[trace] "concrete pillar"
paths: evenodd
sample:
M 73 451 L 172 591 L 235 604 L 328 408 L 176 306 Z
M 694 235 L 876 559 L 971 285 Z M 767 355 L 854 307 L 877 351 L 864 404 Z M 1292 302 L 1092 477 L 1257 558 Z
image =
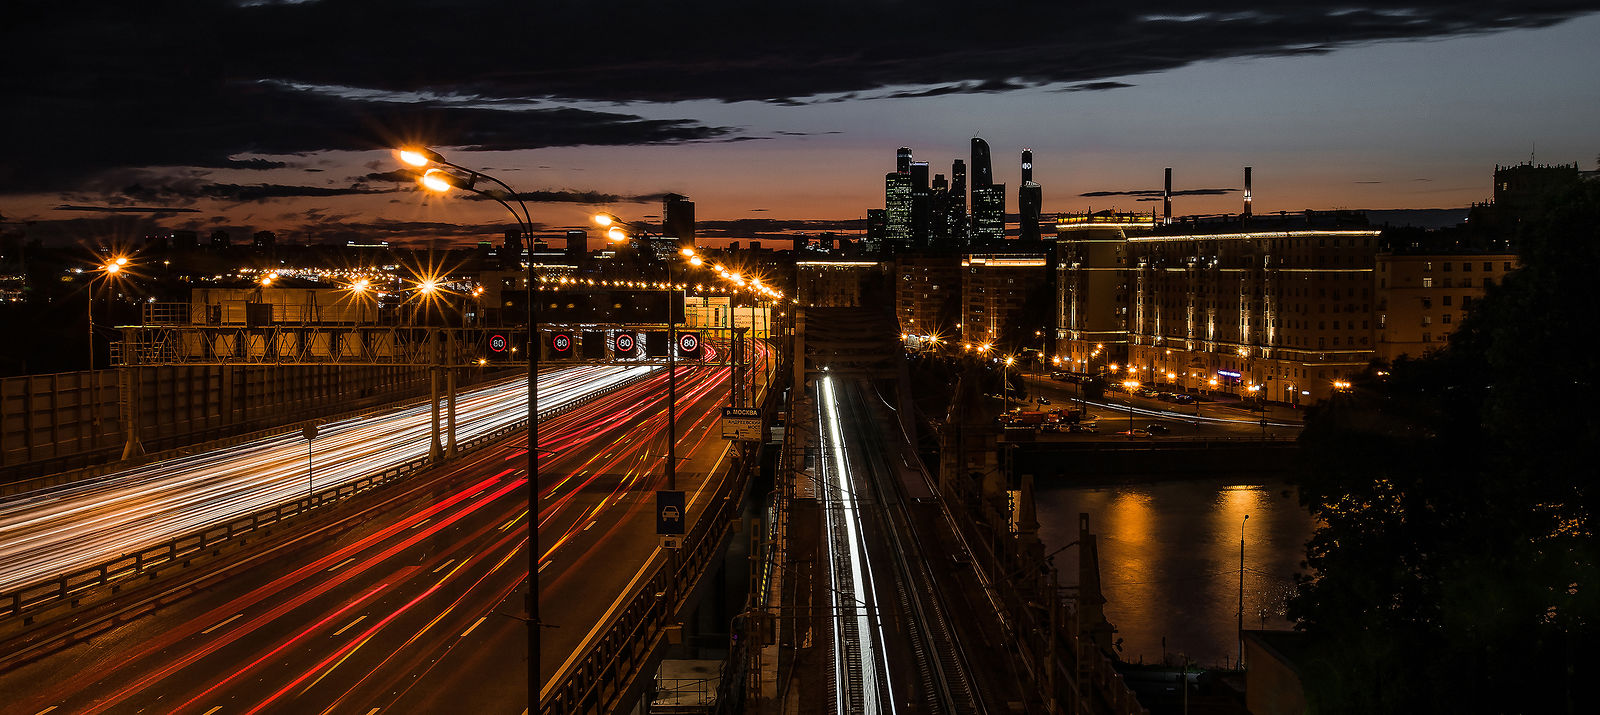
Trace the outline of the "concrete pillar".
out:
M 457 371 L 453 368 L 447 368 L 447 448 L 446 455 L 453 458 L 457 454 L 456 439 L 456 408 L 457 386 Z
M 430 372 L 430 397 L 431 423 L 429 457 L 430 462 L 439 462 L 444 454 L 441 443 L 441 434 L 439 400 L 440 396 L 440 377 L 438 368 L 432 368 Z
M 141 428 L 140 415 L 139 376 L 138 367 L 124 367 L 118 370 L 119 380 L 119 401 L 121 424 L 125 438 L 122 456 L 123 460 L 145 455 L 139 435 Z

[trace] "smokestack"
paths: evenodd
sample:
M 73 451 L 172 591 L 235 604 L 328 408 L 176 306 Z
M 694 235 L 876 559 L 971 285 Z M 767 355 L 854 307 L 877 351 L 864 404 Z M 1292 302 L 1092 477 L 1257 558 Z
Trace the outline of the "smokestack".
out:
M 1163 225 L 1170 225 L 1172 222 L 1172 207 L 1171 203 L 1172 189 L 1172 169 L 1169 167 L 1165 169 L 1165 182 L 1163 194 Z
M 1244 169 L 1244 202 L 1243 217 L 1249 219 L 1252 214 L 1252 167 L 1246 166 Z

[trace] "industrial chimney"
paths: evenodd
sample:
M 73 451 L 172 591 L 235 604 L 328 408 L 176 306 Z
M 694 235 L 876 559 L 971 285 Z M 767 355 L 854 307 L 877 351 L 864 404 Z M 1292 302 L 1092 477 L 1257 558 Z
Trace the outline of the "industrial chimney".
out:
M 1244 199 L 1243 218 L 1247 219 L 1252 216 L 1252 167 L 1246 166 L 1244 169 Z
M 1172 207 L 1171 203 L 1172 189 L 1172 169 L 1169 167 L 1165 169 L 1165 182 L 1163 194 L 1163 225 L 1170 225 L 1172 222 Z

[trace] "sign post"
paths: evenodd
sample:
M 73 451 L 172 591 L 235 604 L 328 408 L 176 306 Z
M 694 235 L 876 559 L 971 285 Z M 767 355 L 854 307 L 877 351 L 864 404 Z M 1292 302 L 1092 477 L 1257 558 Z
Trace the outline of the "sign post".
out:
M 657 490 L 656 495 L 657 531 L 663 549 L 679 549 L 682 544 L 682 537 L 685 532 L 686 514 L 685 492 L 678 490 Z
M 722 431 L 724 439 L 742 441 L 760 441 L 762 436 L 761 412 L 760 408 L 746 407 L 723 407 L 722 412 Z

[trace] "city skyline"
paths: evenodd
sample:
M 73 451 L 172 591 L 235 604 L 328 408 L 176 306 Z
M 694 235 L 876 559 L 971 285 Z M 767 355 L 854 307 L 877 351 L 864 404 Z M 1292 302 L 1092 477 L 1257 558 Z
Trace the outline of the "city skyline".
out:
M 1459 208 L 1488 198 L 1491 166 L 1533 160 L 1593 167 L 1600 98 L 1575 88 L 1576 74 L 1600 59 L 1593 42 L 1600 20 L 1584 2 L 1528 10 L 1506 2 L 1374 10 L 1314 5 L 1272 11 L 1221 2 L 1206 10 L 1029 9 L 1040 23 L 1072 17 L 1073 32 L 1003 37 L 1019 11 L 998 7 L 992 33 L 975 33 L 950 18 L 931 19 L 902 36 L 878 38 L 868 56 L 842 47 L 895 9 L 871 4 L 841 20 L 838 41 L 824 42 L 816 18 L 729 13 L 714 39 L 644 45 L 571 38 L 539 43 L 521 60 L 493 43 L 512 30 L 476 22 L 496 12 L 488 6 L 430 23 L 434 65 L 410 56 L 403 6 L 354 38 L 339 2 L 253 3 L 189 13 L 152 9 L 92 18 L 40 13 L 20 23 L 13 44 L 24 55 L 39 42 L 82 48 L 58 65 L 2 83 L 22 103 L 5 120 L 11 135 L 32 137 L 0 171 L 0 216 L 51 242 L 129 240 L 146 225 L 247 235 L 272 229 L 284 240 L 488 241 L 507 227 L 499 206 L 422 194 L 400 175 L 387 146 L 424 140 L 465 165 L 493 171 L 527 196 L 540 231 L 558 237 L 598 210 L 658 221 L 661 196 L 674 192 L 695 200 L 703 236 L 736 240 L 793 229 L 826 232 L 882 207 L 882 177 L 899 145 L 945 174 L 975 136 L 987 140 L 996 159 L 995 184 L 1008 184 L 1006 213 L 1018 214 L 1016 159 L 1024 148 L 1034 151 L 1045 214 L 1106 209 L 1149 211 L 1164 168 L 1173 166 L 1176 214 L 1235 212 L 1243 205 L 1241 168 L 1255 167 L 1254 210 Z M 681 9 L 681 17 L 616 19 L 620 38 L 687 29 L 721 8 L 706 2 Z M 307 43 L 315 60 L 227 32 L 248 23 Z M 763 49 L 732 37 L 762 21 L 780 24 Z M 555 8 L 545 18 L 557 27 L 591 20 L 580 9 Z M 117 31 L 139 36 L 137 44 L 105 39 Z

